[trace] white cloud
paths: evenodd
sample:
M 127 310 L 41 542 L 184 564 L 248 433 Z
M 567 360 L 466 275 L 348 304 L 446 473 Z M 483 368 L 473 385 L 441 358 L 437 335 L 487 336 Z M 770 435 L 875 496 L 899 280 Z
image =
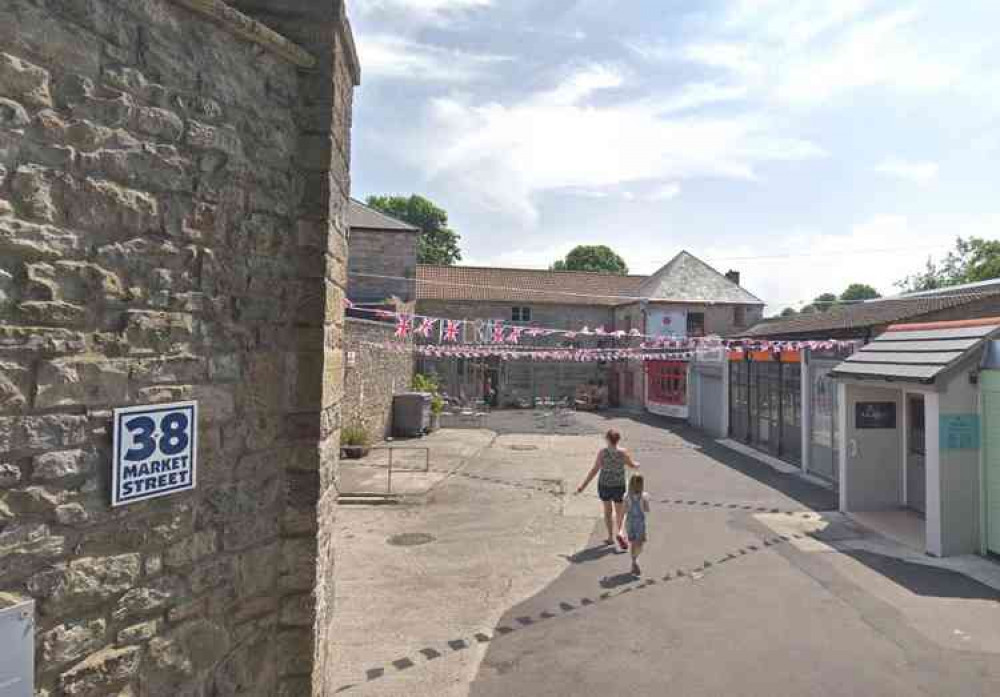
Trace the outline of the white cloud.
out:
M 681 188 L 677 183 L 669 183 L 659 187 L 648 195 L 647 199 L 651 201 L 666 201 L 674 199 L 680 194 Z
M 802 160 L 822 156 L 824 151 L 810 142 L 784 134 L 767 116 L 746 113 L 722 117 L 674 116 L 663 113 L 663 101 L 605 99 L 596 105 L 589 100 L 598 92 L 624 85 L 622 72 L 606 66 L 591 66 L 569 76 L 558 86 L 509 103 L 479 102 L 467 97 L 449 96 L 434 100 L 425 121 L 403 149 L 429 178 L 442 180 L 487 210 L 506 213 L 523 225 L 531 225 L 538 219 L 532 197 L 539 192 L 571 188 L 600 189 L 644 181 L 680 180 L 693 177 L 756 179 L 759 166 L 769 162 Z
M 879 173 L 898 178 L 918 185 L 925 186 L 933 182 L 937 177 L 939 168 L 937 163 L 924 161 L 908 161 L 894 158 L 890 158 L 879 164 L 875 169 Z
M 493 0 L 357 0 L 357 10 L 363 14 L 374 14 L 403 13 L 419 17 L 429 18 L 487 8 L 493 5 Z
M 359 37 L 359 54 L 363 64 L 366 80 L 389 79 L 400 79 L 405 81 L 460 83 L 479 79 L 498 64 L 512 59 L 508 57 L 488 54 L 472 53 L 417 42 L 398 36 L 386 34 L 377 34 Z

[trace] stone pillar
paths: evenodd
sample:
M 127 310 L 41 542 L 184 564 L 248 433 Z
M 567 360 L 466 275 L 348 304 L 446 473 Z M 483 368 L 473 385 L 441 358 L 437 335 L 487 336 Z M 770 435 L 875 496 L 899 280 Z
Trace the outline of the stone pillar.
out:
M 318 439 L 318 447 L 305 468 L 289 478 L 298 488 L 289 501 L 289 512 L 302 521 L 311 518 L 314 528 L 288 526 L 284 540 L 285 560 L 302 567 L 304 579 L 307 566 L 315 568 L 315 590 L 303 588 L 300 596 L 285 598 L 295 622 L 283 622 L 282 642 L 289 652 L 283 684 L 286 694 L 308 694 L 307 663 L 301 655 L 312 654 L 312 695 L 331 694 L 336 686 L 327 684 L 332 657 L 327 639 L 333 612 L 333 529 L 337 494 L 336 487 L 344 371 L 344 304 L 347 286 L 348 201 L 350 194 L 350 138 L 353 90 L 360 80 L 359 64 L 343 0 L 236 0 L 231 4 L 305 48 L 316 60 L 315 68 L 300 73 L 298 161 L 304 186 L 298 217 L 298 238 L 303 284 L 297 320 L 298 344 L 297 399 L 293 427 L 310 439 Z

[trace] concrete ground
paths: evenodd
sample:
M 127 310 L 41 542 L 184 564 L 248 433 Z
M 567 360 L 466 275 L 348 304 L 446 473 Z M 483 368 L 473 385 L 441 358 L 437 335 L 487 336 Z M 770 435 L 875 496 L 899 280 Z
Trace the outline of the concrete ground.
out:
M 529 412 L 491 415 L 494 432 L 451 430 L 434 435 L 431 467 L 450 473 L 428 487 L 424 505 L 340 509 L 337 593 L 338 680 L 346 694 L 415 696 L 642 695 L 1000 695 L 1000 567 L 981 560 L 930 560 L 878 536 L 835 512 L 835 494 L 791 474 L 781 473 L 668 421 L 619 415 L 574 414 L 571 426 L 543 424 Z M 608 426 L 615 426 L 642 467 L 653 502 L 640 579 L 627 574 L 629 558 L 599 544 L 605 534 L 593 485 L 580 497 L 571 493 L 586 474 Z

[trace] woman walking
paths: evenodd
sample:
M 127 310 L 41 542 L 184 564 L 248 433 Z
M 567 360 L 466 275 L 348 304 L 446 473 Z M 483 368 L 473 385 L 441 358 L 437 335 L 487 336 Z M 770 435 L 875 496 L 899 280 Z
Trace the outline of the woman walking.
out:
M 594 464 L 583 483 L 577 488 L 577 494 L 581 493 L 598 474 L 598 493 L 604 509 L 604 517 L 608 533 L 605 544 L 614 545 L 616 537 L 621 550 L 628 550 L 628 543 L 621 533 L 624 511 L 623 501 L 626 489 L 626 467 L 638 469 L 638 465 L 627 451 L 618 447 L 621 435 L 616 429 L 609 429 L 605 435 L 607 446 L 599 451 Z

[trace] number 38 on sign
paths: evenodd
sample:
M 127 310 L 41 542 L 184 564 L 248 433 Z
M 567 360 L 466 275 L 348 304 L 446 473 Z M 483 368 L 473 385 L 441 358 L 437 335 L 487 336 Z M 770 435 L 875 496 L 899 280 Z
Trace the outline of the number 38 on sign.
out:
M 177 403 L 130 407 L 114 409 L 114 445 L 112 491 L 112 505 L 117 506 L 193 489 L 196 483 L 197 427 L 197 402 L 178 402 Z

